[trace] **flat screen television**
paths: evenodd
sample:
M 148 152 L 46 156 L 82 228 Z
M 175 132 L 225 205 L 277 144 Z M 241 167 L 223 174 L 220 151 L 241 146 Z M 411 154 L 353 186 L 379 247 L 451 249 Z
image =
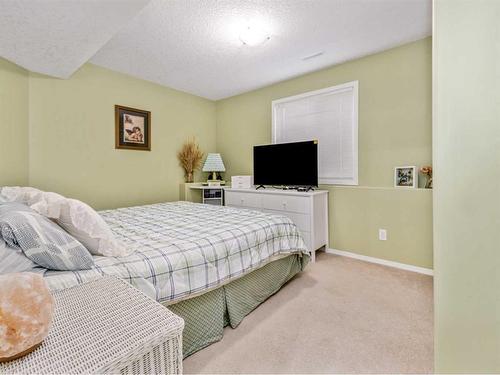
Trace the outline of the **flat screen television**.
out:
M 318 187 L 318 146 L 317 141 L 300 142 L 288 143 L 254 146 L 253 156 L 254 164 L 254 184 L 258 186 L 265 185 L 276 186 L 309 187 Z

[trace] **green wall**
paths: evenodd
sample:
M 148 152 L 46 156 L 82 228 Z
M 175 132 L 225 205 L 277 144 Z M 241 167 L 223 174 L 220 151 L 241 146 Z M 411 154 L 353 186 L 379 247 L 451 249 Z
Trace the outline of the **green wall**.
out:
M 359 80 L 359 187 L 322 186 L 330 191 L 330 247 L 432 269 L 432 192 L 427 190 L 398 190 L 393 188 L 393 167 L 397 165 L 422 165 L 431 163 L 431 39 L 423 40 L 220 101 L 214 102 L 92 65 L 87 63 L 67 81 L 36 74 L 30 74 L 4 61 L 0 66 L 0 79 L 7 80 L 1 95 L 6 98 L 5 87 L 16 93 L 15 103 L 2 99 L 1 108 L 12 118 L 19 119 L 20 126 L 3 122 L 4 131 L 11 132 L 14 142 L 6 142 L 1 151 L 5 156 L 0 163 L 3 169 L 2 184 L 28 184 L 84 200 L 96 208 L 108 208 L 177 199 L 183 175 L 176 158 L 176 152 L 187 137 L 195 135 L 206 152 L 217 151 L 222 152 L 228 171 L 227 176 L 252 173 L 252 145 L 271 142 L 271 100 L 354 80 Z M 114 150 L 114 107 L 115 103 L 152 111 L 152 152 Z M 378 241 L 378 228 L 388 229 L 388 241 Z M 19 167 L 11 168 L 12 162 L 19 163 Z
M 5 185 L 28 185 L 28 138 L 28 72 L 7 61 L 0 58 L 0 186 Z
M 322 186 L 330 191 L 330 247 L 338 249 L 428 268 L 432 268 L 432 192 L 428 190 L 399 190 L 393 188 L 393 168 L 398 165 L 421 165 L 431 164 L 432 103 L 431 96 L 432 67 L 431 60 L 431 37 L 397 48 L 349 62 L 217 102 L 217 149 L 222 155 L 228 169 L 227 176 L 252 173 L 252 145 L 269 143 L 271 139 L 271 101 L 276 99 L 355 80 L 359 80 L 359 187 Z M 378 228 L 388 229 L 388 241 L 378 241 Z
M 500 52 L 500 2 L 484 0 L 439 0 L 434 2 L 434 57 L 435 85 L 434 152 L 436 176 L 434 193 L 435 273 L 435 370 L 439 373 L 500 373 L 500 247 L 498 234 L 500 230 Z
M 29 108 L 30 126 L 29 180 L 30 185 L 80 199 L 97 208 L 110 208 L 179 199 L 179 183 L 183 181 L 183 173 L 178 164 L 176 153 L 187 137 L 196 136 L 203 150 L 215 152 L 215 103 L 211 101 L 92 65 L 87 64 L 66 81 L 36 74 L 30 74 L 29 85 L 30 104 Z M 152 151 L 116 150 L 114 144 L 114 108 L 116 104 L 152 111 Z

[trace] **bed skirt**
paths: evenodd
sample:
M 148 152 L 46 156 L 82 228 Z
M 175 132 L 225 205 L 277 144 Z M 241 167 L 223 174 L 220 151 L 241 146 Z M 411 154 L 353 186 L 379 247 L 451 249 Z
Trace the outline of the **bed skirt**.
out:
M 167 306 L 173 312 L 184 319 L 185 323 L 183 334 L 183 352 L 184 358 L 209 345 L 222 339 L 224 326 L 229 325 L 233 328 L 237 327 L 243 318 L 269 297 L 274 294 L 288 281 L 305 267 L 309 260 L 308 256 L 296 254 L 272 262 L 228 284 L 199 296 Z

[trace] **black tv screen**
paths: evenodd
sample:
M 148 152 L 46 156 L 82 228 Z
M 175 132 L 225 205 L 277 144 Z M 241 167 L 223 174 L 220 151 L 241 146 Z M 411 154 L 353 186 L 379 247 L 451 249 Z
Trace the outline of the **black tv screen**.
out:
M 254 146 L 254 185 L 301 186 L 318 186 L 318 146 L 317 141 L 300 142 Z

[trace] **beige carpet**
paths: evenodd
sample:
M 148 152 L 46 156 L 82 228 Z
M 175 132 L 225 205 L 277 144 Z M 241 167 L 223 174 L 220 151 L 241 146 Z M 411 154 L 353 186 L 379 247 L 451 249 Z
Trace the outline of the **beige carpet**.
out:
M 237 329 L 225 328 L 223 340 L 210 346 L 187 358 L 184 362 L 184 373 L 410 373 L 431 373 L 433 368 L 433 294 L 431 277 L 347 258 L 318 252 L 318 261 L 292 280 L 277 293 L 246 317 Z

